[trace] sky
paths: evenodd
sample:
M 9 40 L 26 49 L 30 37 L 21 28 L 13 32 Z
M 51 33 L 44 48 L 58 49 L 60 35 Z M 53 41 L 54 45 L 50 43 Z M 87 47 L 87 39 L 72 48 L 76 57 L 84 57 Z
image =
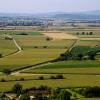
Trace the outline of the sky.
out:
M 38 13 L 53 12 L 76 12 L 85 11 L 96 10 L 100 10 L 100 0 L 0 0 L 0 12 L 5 13 Z

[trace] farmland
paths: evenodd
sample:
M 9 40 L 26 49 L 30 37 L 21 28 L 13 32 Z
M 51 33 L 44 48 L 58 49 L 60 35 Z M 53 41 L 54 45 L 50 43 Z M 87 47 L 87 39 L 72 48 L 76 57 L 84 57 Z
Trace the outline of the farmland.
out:
M 68 38 L 62 36 L 62 37 L 57 36 L 57 38 L 56 39 L 55 35 L 51 36 L 43 34 L 43 32 L 35 32 L 31 30 L 4 30 L 0 31 L 1 36 L 0 41 L 0 53 L 4 55 L 10 54 L 18 49 L 14 43 L 13 40 L 10 40 L 2 39 L 3 34 L 9 35 L 13 37 L 21 48 L 22 49 L 20 52 L 6 56 L 0 58 L 0 73 L 1 71 L 0 78 L 0 92 L 6 91 L 10 91 L 13 85 L 17 83 L 19 83 L 24 86 L 23 87 L 24 89 L 33 87 L 33 86 L 37 87 L 42 85 L 46 85 L 53 88 L 59 87 L 61 88 L 76 87 L 99 86 L 100 86 L 100 59 L 99 52 L 94 61 L 93 61 L 89 59 L 85 60 L 86 59 L 80 60 L 82 61 L 75 59 L 70 59 L 63 61 L 54 62 L 50 62 L 46 64 L 41 64 L 41 63 L 50 61 L 58 58 L 62 54 L 67 53 L 67 52 L 71 47 L 71 49 L 70 53 L 75 56 L 76 56 L 81 53 L 85 56 L 87 56 L 88 51 L 98 51 L 100 47 L 99 48 L 100 41 L 98 40 L 81 40 L 79 36 L 77 39 L 76 34 L 75 38 Z M 2 73 L 4 69 L 10 69 L 12 72 L 12 74 L 7 76 L 7 75 L 2 74 Z M 49 77 L 59 75 L 57 74 L 62 74 L 64 77 L 64 79 L 52 79 Z M 75 37 L 69 31 L 68 37 L 71 34 L 71 36 Z M 42 76 L 45 79 L 41 80 L 38 78 Z M 78 30 L 73 30 L 74 34 Z M 6 82 L 2 82 L 3 79 Z M 24 80 L 20 80 L 23 79 L 24 77 Z M 65 34 L 67 33 L 66 31 Z M 39 64 L 41 65 L 36 65 Z
M 13 40 L 7 40 L 3 39 L 3 37 L 1 35 L 0 42 L 0 53 L 4 56 L 5 56 L 16 51 L 17 49 L 14 43 L 13 44 Z
M 22 49 L 22 51 L 17 54 L 11 55 L 8 56 L 1 59 L 0 60 L 0 71 L 1 71 L 6 68 L 10 68 L 12 71 L 18 69 L 28 66 L 37 64 L 43 62 L 55 59 L 62 53 L 64 53 L 67 49 L 67 48 L 74 43 L 74 40 L 50 40 L 48 41 L 46 36 L 42 35 L 40 35 L 40 31 L 38 35 L 38 32 L 32 32 L 35 34 L 31 35 L 16 35 L 16 33 L 12 33 L 14 34 L 13 36 L 8 30 L 8 33 L 5 34 L 11 34 L 18 43 L 19 45 Z M 14 43 L 13 42 L 12 40 L 13 45 L 10 44 L 11 43 L 8 43 L 8 40 L 2 40 L 4 41 L 9 44 L 4 45 L 5 46 L 10 45 L 12 46 L 9 46 L 10 50 L 12 50 L 12 47 L 16 47 Z M 4 33 L 7 32 L 7 31 L 3 31 Z M 3 48 L 3 51 L 1 53 L 4 51 L 5 52 Z M 5 48 L 9 48 L 7 47 L 5 47 Z M 16 32 L 15 30 L 14 32 Z M 0 44 L 2 45 L 4 44 L 2 44 Z

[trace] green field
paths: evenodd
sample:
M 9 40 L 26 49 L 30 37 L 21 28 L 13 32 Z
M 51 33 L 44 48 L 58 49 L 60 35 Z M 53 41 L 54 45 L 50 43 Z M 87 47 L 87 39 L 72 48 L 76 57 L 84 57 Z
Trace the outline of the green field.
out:
M 37 87 L 41 85 L 46 85 L 50 87 L 56 88 L 57 87 L 65 88 L 70 87 L 78 87 L 93 86 L 100 86 L 100 81 L 97 80 L 100 80 L 100 75 L 95 75 L 97 76 L 93 75 L 73 75 L 69 74 L 71 75 L 64 75 L 65 79 L 57 80 L 45 78 L 48 76 L 44 76 L 45 80 L 34 80 L 20 81 L 14 81 L 4 82 L 0 82 L 0 91 L 5 91 L 10 90 L 12 86 L 16 83 L 18 83 L 22 84 L 24 88 L 28 88 L 36 86 Z
M 3 35 L 3 34 L 16 35 L 22 35 L 20 34 L 24 33 L 28 35 L 42 35 L 42 33 L 41 32 L 37 32 L 30 30 L 0 30 L 0 34 Z
M 4 56 L 14 52 L 18 50 L 17 49 L 13 41 L 14 40 L 6 40 L 1 37 L 0 38 L 0 54 L 2 54 Z
M 28 36 L 24 35 L 15 35 L 15 32 L 14 35 L 12 35 L 21 47 L 23 50 L 17 54 L 8 56 L 9 57 L 5 57 L 0 60 L 0 71 L 1 71 L 6 68 L 8 68 L 12 70 L 12 71 L 18 69 L 31 65 L 33 65 L 43 62 L 51 60 L 56 59 L 60 54 L 65 52 L 69 46 L 73 44 L 74 40 L 53 40 L 47 41 L 46 38 L 48 37 L 41 35 L 39 35 L 38 32 L 34 33 L 38 35 L 26 35 Z M 16 45 L 12 42 L 14 41 L 9 40 L 9 43 L 8 40 L 0 40 L 5 42 L 5 45 L 4 45 L 0 42 L 1 47 L 5 46 L 5 48 L 5 49 L 4 48 L 0 49 L 3 51 L 0 53 L 6 53 L 6 50 L 5 50 L 6 48 L 8 50 L 8 48 L 12 51 L 15 46 Z M 8 35 L 11 34 L 9 30 L 9 33 L 7 30 L 8 34 L 7 32 Z M 3 31 L 4 33 L 7 31 Z M 6 45 L 10 45 L 9 47 Z M 12 30 L 11 32 L 13 32 Z M 8 53 L 9 51 L 7 51 Z
M 43 65 L 38 68 L 34 69 L 34 65 L 40 63 L 52 60 L 57 58 L 63 53 L 67 52 L 67 51 L 72 45 L 76 40 L 74 40 L 68 39 L 70 40 L 63 39 L 65 40 L 53 39 L 47 40 L 48 37 L 45 36 L 41 33 L 43 32 L 35 32 L 31 30 L 0 30 L 1 37 L 0 40 L 0 53 L 3 53 L 1 54 L 6 55 L 15 51 L 18 49 L 12 40 L 6 40 L 2 39 L 3 34 L 12 35 L 10 36 L 14 37 L 17 42 L 22 49 L 22 51 L 17 53 L 0 59 L 0 80 L 4 79 L 7 82 L 0 82 L 0 92 L 11 90 L 12 86 L 17 83 L 19 83 L 23 85 L 24 89 L 26 88 L 30 88 L 35 86 L 37 87 L 41 85 L 46 85 L 50 87 L 56 88 L 57 87 L 65 88 L 72 87 L 77 87 L 96 86 L 100 86 L 100 60 L 99 62 L 100 57 L 99 55 L 97 56 L 95 61 L 89 60 L 81 60 L 83 61 L 75 60 L 69 60 L 52 63 L 50 63 L 47 65 Z M 82 40 L 78 41 L 74 48 L 72 50 L 74 55 L 76 54 L 83 53 L 87 53 L 87 51 L 97 49 L 97 50 L 100 48 L 94 48 L 95 46 L 100 44 L 100 41 L 80 41 Z M 19 70 L 20 74 L 16 75 L 3 75 L 1 72 L 6 68 L 11 70 L 12 71 L 24 68 L 24 67 L 28 67 L 25 69 L 21 70 Z M 51 76 L 55 76 L 58 74 L 63 74 L 64 78 L 65 79 L 50 79 Z M 70 29 L 65 32 L 71 34 L 76 34 L 77 31 L 82 32 L 82 29 L 78 29 L 70 30 Z M 98 38 L 99 31 L 97 30 L 93 30 L 95 31 L 95 34 Z M 45 77 L 44 78 L 44 80 L 41 80 L 37 79 L 41 76 Z M 26 79 L 23 81 L 19 80 L 22 78 Z M 28 34 L 26 35 L 20 35 L 23 33 Z M 85 30 L 89 32 L 92 30 L 90 29 L 91 30 Z M 32 68 L 28 68 L 29 65 Z

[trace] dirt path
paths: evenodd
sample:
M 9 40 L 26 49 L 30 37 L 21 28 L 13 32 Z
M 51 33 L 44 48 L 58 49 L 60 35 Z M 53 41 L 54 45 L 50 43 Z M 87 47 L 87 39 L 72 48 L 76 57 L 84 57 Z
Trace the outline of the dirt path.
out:
M 15 55 L 21 52 L 22 50 L 22 49 L 19 44 L 18 44 L 14 38 L 13 37 L 13 41 L 15 45 L 18 49 L 18 51 L 12 55 Z
M 10 75 L 19 76 L 25 76 L 30 75 L 28 76 L 33 75 L 42 75 L 40 74 L 36 74 L 21 72 L 23 71 L 33 69 L 31 70 L 42 67 L 46 65 L 53 64 L 49 62 L 50 63 L 46 63 L 34 66 L 30 68 L 26 68 L 16 72 L 14 72 Z
M 79 38 L 82 40 L 100 40 L 100 38 Z
M 47 32 L 43 33 L 44 35 L 50 37 L 54 39 L 78 39 L 78 37 L 74 36 L 73 35 L 62 32 Z

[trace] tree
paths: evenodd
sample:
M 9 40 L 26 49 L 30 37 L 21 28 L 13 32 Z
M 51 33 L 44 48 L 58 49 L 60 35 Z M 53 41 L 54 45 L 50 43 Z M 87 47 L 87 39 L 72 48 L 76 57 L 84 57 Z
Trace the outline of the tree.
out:
M 44 78 L 45 77 L 41 76 L 40 75 L 39 80 L 44 80 Z
M 68 58 L 66 54 L 65 54 L 60 54 L 60 59 L 61 61 L 69 59 Z
M 88 31 L 86 34 L 87 35 L 89 35 Z
M 2 58 L 2 54 L 0 54 L 0 58 Z
M 93 32 L 90 32 L 90 35 L 93 35 Z
M 85 32 L 82 32 L 82 35 L 85 35 Z
M 11 74 L 11 70 L 9 69 L 4 69 L 3 72 L 4 74 L 9 75 Z
M 88 87 L 83 90 L 83 94 L 86 98 L 99 97 L 100 97 L 100 87 L 94 86 L 96 87 Z
M 0 81 L 1 82 L 6 82 L 6 81 L 3 77 Z
M 51 76 L 50 79 L 56 79 L 56 77 L 55 76 Z
M 88 54 L 90 60 L 95 60 L 95 58 L 96 54 L 93 52 L 89 53 Z
M 47 36 L 46 40 L 49 41 L 52 39 L 48 37 Z
M 12 87 L 12 91 L 17 94 L 20 94 L 22 91 L 22 85 L 21 85 L 17 83 L 18 84 L 16 84 Z
M 70 100 L 71 93 L 67 92 L 69 91 L 63 90 L 62 90 L 60 94 L 60 96 L 61 100 Z
M 64 79 L 63 75 L 59 74 L 56 76 L 56 79 Z
M 23 77 L 18 80 L 23 81 L 25 80 L 25 79 Z
M 78 54 L 78 60 L 82 60 L 83 56 L 83 54 Z
M 77 32 L 76 35 L 79 35 L 79 32 Z

